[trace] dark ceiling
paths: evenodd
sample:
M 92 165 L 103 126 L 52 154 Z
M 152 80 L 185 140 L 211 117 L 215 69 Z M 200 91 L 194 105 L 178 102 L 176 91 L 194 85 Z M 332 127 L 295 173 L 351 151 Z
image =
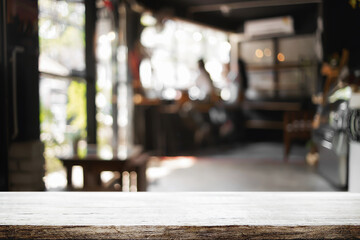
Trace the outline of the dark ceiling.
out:
M 316 17 L 318 16 L 321 2 L 321 0 L 170 0 L 138 0 L 139 3 L 156 12 L 163 12 L 171 13 L 175 16 L 208 25 L 228 31 L 242 32 L 244 21 L 248 20 L 265 18 L 291 15 L 294 19 L 296 33 L 302 33 L 313 32 L 316 28 Z

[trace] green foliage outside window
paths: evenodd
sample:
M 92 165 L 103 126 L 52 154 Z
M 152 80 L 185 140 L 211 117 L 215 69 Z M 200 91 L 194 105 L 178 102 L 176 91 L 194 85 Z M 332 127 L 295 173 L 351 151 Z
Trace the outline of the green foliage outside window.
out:
M 67 116 L 67 120 L 68 124 L 72 126 L 77 129 L 78 129 L 79 133 L 79 137 L 85 139 L 86 137 L 86 124 L 87 120 L 86 109 L 86 84 L 74 81 L 72 81 L 68 89 L 68 93 Z

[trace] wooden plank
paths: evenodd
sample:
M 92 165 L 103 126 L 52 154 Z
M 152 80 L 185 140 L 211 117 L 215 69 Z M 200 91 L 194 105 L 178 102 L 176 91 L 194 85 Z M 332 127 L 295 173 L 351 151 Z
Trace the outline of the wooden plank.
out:
M 208 226 L 210 227 L 202 226 L 129 226 L 39 226 L 10 226 L 4 227 L 0 226 L 0 235 L 2 239 L 6 238 L 11 239 L 101 239 L 262 239 L 355 239 L 359 239 L 360 226 L 349 227 L 345 226 L 307 226 L 289 227 L 267 226 Z
M 341 192 L 326 193 L 266 192 L 234 193 L 229 192 L 217 193 L 144 193 L 83 192 L 5 192 L 0 194 L 0 238 L 49 239 L 145 239 L 233 239 L 237 238 L 272 239 L 276 238 L 297 239 L 323 239 L 327 238 L 346 239 L 360 238 L 360 194 Z
M 258 65 L 260 64 L 248 65 L 247 67 L 247 71 L 275 71 L 284 70 L 288 69 L 295 70 L 301 69 L 307 67 L 312 67 L 312 65 L 302 65 L 298 63 L 286 63 L 288 64 L 280 63 L 282 64 L 274 65 Z
M 243 109 L 260 110 L 279 111 L 297 111 L 301 109 L 301 103 L 297 102 L 282 102 L 264 101 L 247 101 L 243 103 Z
M 245 122 L 245 126 L 248 128 L 261 129 L 277 129 L 282 130 L 283 128 L 283 122 L 279 121 L 275 121 L 259 120 L 249 120 Z

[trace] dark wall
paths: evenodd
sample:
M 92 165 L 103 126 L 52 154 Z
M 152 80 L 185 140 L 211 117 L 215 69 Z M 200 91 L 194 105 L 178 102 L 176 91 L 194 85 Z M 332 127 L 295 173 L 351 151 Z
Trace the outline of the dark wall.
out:
M 12 142 L 30 141 L 39 139 L 40 132 L 39 115 L 39 84 L 38 61 L 39 52 L 38 35 L 38 11 L 37 0 L 2 0 L 0 6 L 0 74 L 0 174 L 0 190 L 8 190 L 8 149 Z
M 292 12 L 290 15 L 294 18 L 294 25 L 295 33 L 298 34 L 311 34 L 315 32 L 317 28 L 317 19 L 319 12 L 319 5 L 317 5 L 313 4 L 313 5 L 305 7 L 301 10 Z
M 95 144 L 97 135 L 96 134 L 96 130 L 97 126 L 96 121 L 96 107 L 95 103 L 96 89 L 96 67 L 95 48 L 94 50 L 95 42 L 94 44 L 95 39 L 96 13 L 96 6 L 95 1 L 85 1 L 85 39 L 86 45 L 85 49 L 86 57 L 86 76 L 87 88 L 86 92 L 87 106 L 87 139 L 88 143 Z
M 7 11 L 8 15 L 7 24 L 8 34 L 7 38 L 8 66 L 8 76 L 9 84 L 8 88 L 9 98 L 9 107 L 10 125 L 9 129 L 12 140 L 21 141 L 35 140 L 39 138 L 40 131 L 39 116 L 39 84 L 38 61 L 39 52 L 38 33 L 38 8 L 36 0 L 7 0 Z M 14 79 L 13 71 L 14 64 L 16 67 L 16 79 Z M 16 52 L 16 62 L 13 58 Z
M 350 3 L 353 1 L 337 0 L 325 0 L 323 4 L 324 33 L 323 39 L 324 41 L 324 53 L 325 61 L 333 52 L 337 52 L 341 53 L 342 48 L 347 48 L 350 53 L 350 57 L 349 64 L 350 68 L 360 68 L 360 1 L 355 1 L 354 7 Z
M 140 38 L 140 35 L 143 28 L 141 24 L 140 23 L 140 14 L 136 12 L 132 11 L 130 7 L 128 7 L 127 16 L 127 31 L 126 36 L 127 34 L 127 40 L 129 51 L 130 51 L 135 47 L 136 43 Z
M 6 46 L 6 1 L 1 1 L 0 4 L 0 117 L 0 177 L 0 191 L 8 190 L 8 175 L 7 171 L 8 167 L 8 144 L 7 121 L 7 90 L 6 92 L 7 86 L 7 67 Z

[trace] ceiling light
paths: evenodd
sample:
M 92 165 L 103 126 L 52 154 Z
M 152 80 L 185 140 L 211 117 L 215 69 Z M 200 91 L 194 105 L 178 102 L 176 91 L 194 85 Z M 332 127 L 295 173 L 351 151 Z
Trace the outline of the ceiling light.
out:
M 271 50 L 269 48 L 265 48 L 264 51 L 265 56 L 269 57 L 270 55 L 271 57 Z
M 283 62 L 285 61 L 285 57 L 283 53 L 278 53 L 277 57 L 278 61 Z
M 221 13 L 225 15 L 228 15 L 230 12 L 230 7 L 226 5 L 221 5 L 220 8 Z
M 264 54 L 262 50 L 261 49 L 257 49 L 255 52 L 256 57 L 259 58 L 263 58 Z

